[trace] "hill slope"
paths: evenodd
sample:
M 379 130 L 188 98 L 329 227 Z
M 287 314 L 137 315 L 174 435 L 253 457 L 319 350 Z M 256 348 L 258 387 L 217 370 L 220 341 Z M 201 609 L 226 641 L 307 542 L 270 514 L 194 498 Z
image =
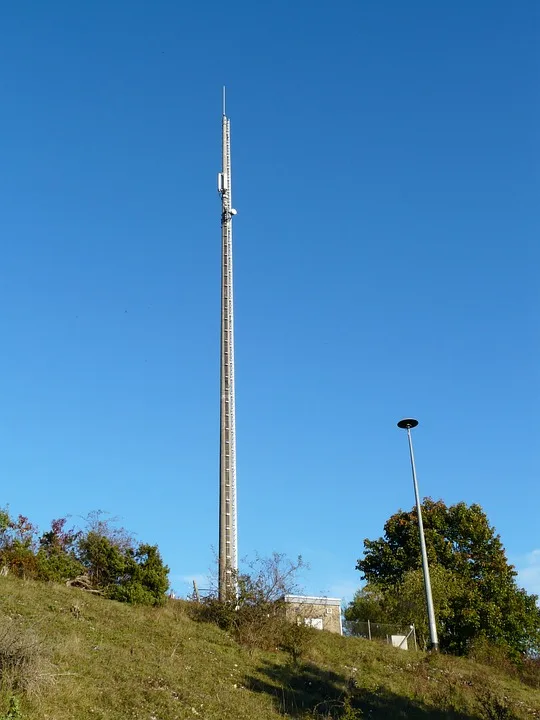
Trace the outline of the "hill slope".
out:
M 477 720 L 484 718 L 540 718 L 540 692 L 490 668 L 459 659 L 398 650 L 359 639 L 345 638 L 314 631 L 314 643 L 304 663 L 294 668 L 283 653 L 248 652 L 214 626 L 191 621 L 185 603 L 173 600 L 163 609 L 138 608 L 105 600 L 71 588 L 1 577 L 0 582 L 0 660 L 4 682 L 0 695 L 0 718 L 4 717 L 12 695 L 21 695 L 20 713 L 13 710 L 12 717 L 27 720 L 66 720 L 90 718 L 112 720 L 171 720 L 175 719 L 224 720 L 277 720 L 285 718 L 399 718 Z M 343 706 L 347 694 L 360 712 Z M 23 658 L 19 666 L 12 661 L 14 650 Z M 508 699 L 499 707 L 496 697 Z M 21 683 L 28 686 L 26 693 L 21 690 Z

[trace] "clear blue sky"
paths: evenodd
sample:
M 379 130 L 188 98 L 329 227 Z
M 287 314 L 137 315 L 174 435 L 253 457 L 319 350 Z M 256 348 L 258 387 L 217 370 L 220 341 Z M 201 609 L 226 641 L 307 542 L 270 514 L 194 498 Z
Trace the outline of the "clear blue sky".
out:
M 217 541 L 219 402 L 219 202 L 215 181 L 220 162 L 221 85 L 227 84 L 232 131 L 235 229 L 239 554 L 302 553 L 312 569 L 304 578 L 306 592 L 350 596 L 360 579 L 355 567 L 365 537 L 378 537 L 389 514 L 414 504 L 405 438 L 394 424 L 408 414 L 421 420 L 415 439 L 421 493 L 448 501 L 480 502 L 498 531 L 528 590 L 540 590 L 539 314 L 540 10 L 536 0 L 380 1 L 233 3 L 115 0 L 87 3 L 30 1 L 4 4 L 0 12 L 0 231 L 2 254 L 0 265 L 0 455 L 1 501 L 44 526 L 51 518 L 101 508 L 118 516 L 141 540 L 159 543 L 178 592 L 189 589 L 182 579 L 207 573 Z

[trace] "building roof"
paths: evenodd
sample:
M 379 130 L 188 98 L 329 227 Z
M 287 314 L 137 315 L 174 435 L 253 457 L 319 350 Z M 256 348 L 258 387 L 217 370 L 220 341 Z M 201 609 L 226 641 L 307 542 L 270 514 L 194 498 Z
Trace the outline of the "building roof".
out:
M 284 595 L 284 601 L 290 603 L 335 606 L 341 606 L 341 598 L 332 598 L 321 596 L 288 595 Z

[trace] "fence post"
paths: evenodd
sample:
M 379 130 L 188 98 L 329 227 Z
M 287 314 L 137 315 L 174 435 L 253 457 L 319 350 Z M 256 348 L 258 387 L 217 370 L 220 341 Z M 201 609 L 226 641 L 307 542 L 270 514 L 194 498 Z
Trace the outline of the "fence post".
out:
M 371 642 L 371 632 L 370 621 L 368 618 L 367 622 L 368 632 L 368 638 Z

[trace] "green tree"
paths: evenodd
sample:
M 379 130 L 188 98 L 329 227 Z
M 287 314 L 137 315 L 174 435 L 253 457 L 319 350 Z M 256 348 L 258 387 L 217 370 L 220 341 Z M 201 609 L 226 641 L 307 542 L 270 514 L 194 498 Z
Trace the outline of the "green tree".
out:
M 42 580 L 60 582 L 77 577 L 84 572 L 84 568 L 77 556 L 77 543 L 82 533 L 74 529 L 66 530 L 66 517 L 51 521 L 51 529 L 43 533 L 39 541 L 39 548 L 36 555 L 37 571 L 37 577 Z
M 114 599 L 132 603 L 152 605 L 161 605 L 165 600 L 165 594 L 169 585 L 168 576 L 169 568 L 163 562 L 157 546 L 142 544 L 136 549 L 130 549 L 125 552 L 123 574 L 115 583 L 108 586 L 108 596 Z
M 399 593 L 393 595 L 390 605 L 391 611 L 403 624 L 414 623 L 418 641 L 421 647 L 427 648 L 429 644 L 429 636 L 423 573 L 421 569 L 406 571 L 399 588 Z M 439 565 L 432 565 L 430 570 L 432 593 L 439 634 L 448 639 L 451 635 L 455 601 L 465 596 L 467 591 L 467 584 L 455 573 Z
M 516 653 L 524 653 L 540 648 L 540 613 L 535 595 L 529 595 L 516 584 L 516 570 L 508 563 L 502 543 L 481 507 L 476 504 L 468 506 L 462 502 L 452 506 L 428 498 L 421 504 L 442 648 L 463 655 L 474 640 L 480 637 L 503 644 Z M 410 512 L 400 511 L 389 518 L 384 527 L 384 536 L 376 540 L 364 540 L 364 557 L 358 560 L 357 567 L 361 572 L 371 598 L 376 594 L 380 611 L 389 622 L 417 619 L 421 630 L 424 604 L 417 512 L 414 507 Z M 366 608 L 365 596 L 357 596 L 347 611 L 347 619 L 359 619 Z
M 392 608 L 388 606 L 388 600 L 382 588 L 374 584 L 368 584 L 356 592 L 353 600 L 345 611 L 345 619 L 351 621 L 367 622 L 368 620 L 375 623 L 386 623 L 392 614 Z
M 79 538 L 78 549 L 79 559 L 85 568 L 92 583 L 96 588 L 105 589 L 112 585 L 119 584 L 124 576 L 125 572 L 125 550 L 117 546 L 110 538 L 91 530 Z
M 78 558 L 86 570 L 92 584 L 103 592 L 109 598 L 125 602 L 154 605 L 162 604 L 165 600 L 165 594 L 169 586 L 168 577 L 169 568 L 164 564 L 157 546 L 142 544 L 136 547 L 124 532 L 111 531 L 108 524 L 102 522 L 98 525 L 93 524 L 88 532 L 82 534 L 78 540 Z

